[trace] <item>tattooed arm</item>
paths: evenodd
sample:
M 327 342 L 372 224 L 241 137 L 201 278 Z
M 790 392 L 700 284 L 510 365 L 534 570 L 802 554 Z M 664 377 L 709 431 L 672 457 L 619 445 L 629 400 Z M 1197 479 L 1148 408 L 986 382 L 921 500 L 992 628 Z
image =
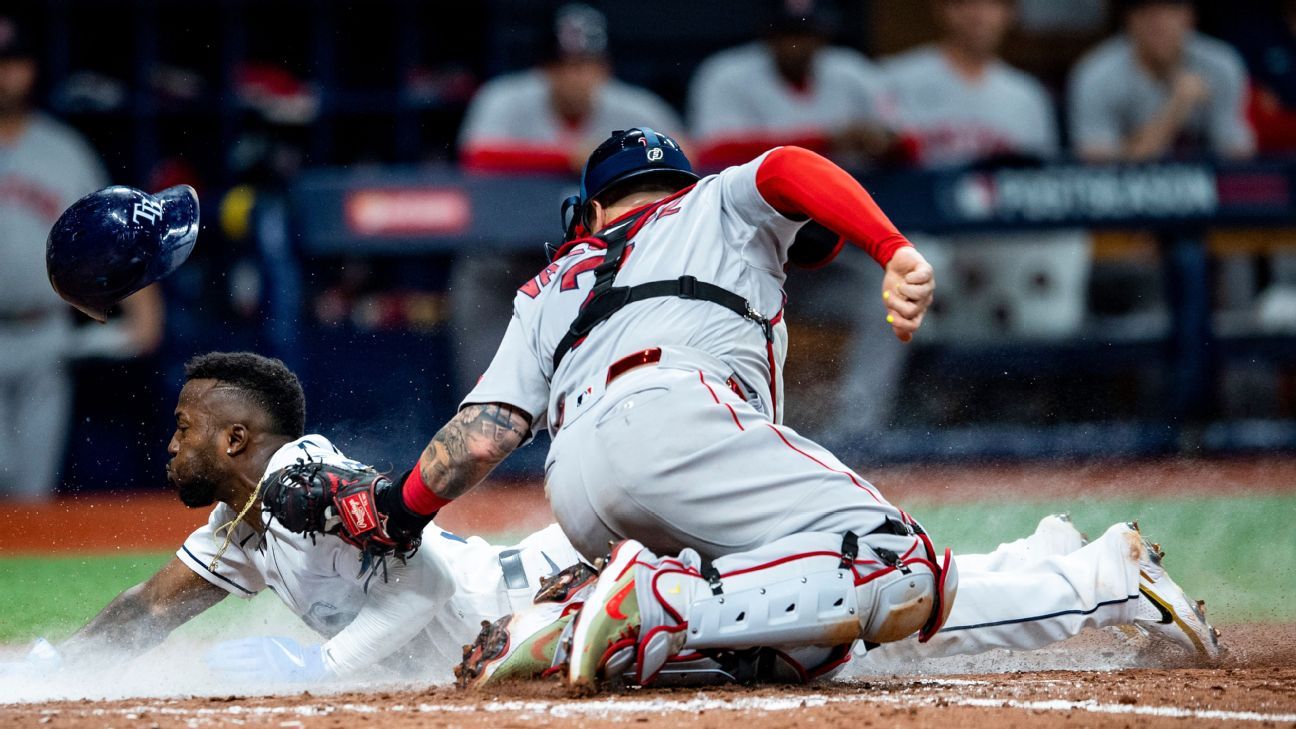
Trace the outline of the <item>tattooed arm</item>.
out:
M 494 467 L 525 441 L 533 419 L 520 409 L 504 403 L 467 405 L 437 433 L 422 454 L 417 467 L 423 483 L 437 497 L 447 500 L 454 499 L 466 492 L 486 477 Z

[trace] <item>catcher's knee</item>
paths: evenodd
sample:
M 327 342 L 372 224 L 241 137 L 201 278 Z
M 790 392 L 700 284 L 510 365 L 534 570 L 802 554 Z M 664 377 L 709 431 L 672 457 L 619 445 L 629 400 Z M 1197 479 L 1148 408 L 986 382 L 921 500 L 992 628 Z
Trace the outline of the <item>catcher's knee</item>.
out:
M 926 536 L 921 533 L 911 536 L 866 537 L 866 544 L 882 564 L 873 573 L 859 574 L 862 566 L 875 562 L 867 559 L 857 563 L 857 585 L 856 590 L 862 639 L 870 643 L 885 643 L 900 640 L 916 633 L 924 642 L 937 632 L 948 617 L 957 591 L 958 579 L 957 570 L 947 549 L 943 559 L 939 561 Z

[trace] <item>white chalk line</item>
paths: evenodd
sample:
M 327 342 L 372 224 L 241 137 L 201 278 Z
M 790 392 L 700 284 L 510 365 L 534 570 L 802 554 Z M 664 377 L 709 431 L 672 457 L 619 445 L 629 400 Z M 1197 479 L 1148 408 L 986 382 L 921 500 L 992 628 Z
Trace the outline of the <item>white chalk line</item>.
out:
M 846 695 L 796 694 L 780 697 L 709 698 L 704 695 L 689 699 L 636 699 L 612 698 L 577 701 L 555 701 L 533 700 L 493 701 L 482 704 L 397 704 L 389 706 L 350 702 L 333 705 L 315 704 L 296 706 L 228 706 L 217 708 L 196 708 L 143 704 L 121 708 L 78 709 L 66 712 L 82 716 L 119 716 L 133 720 L 155 715 L 211 721 L 244 717 L 318 717 L 344 713 L 359 714 L 396 713 L 440 714 L 499 713 L 513 712 L 558 718 L 585 717 L 611 718 L 640 713 L 694 713 L 702 711 L 786 711 L 837 704 L 874 703 L 901 706 L 960 706 L 976 708 L 1009 708 L 1028 711 L 1068 712 L 1080 711 L 1101 714 L 1150 716 L 1202 720 L 1249 722 L 1296 722 L 1296 713 L 1269 713 L 1103 703 L 1093 700 L 1026 700 L 948 696 L 916 696 L 904 691 L 899 695 L 887 690 Z M 917 681 L 932 688 L 986 685 L 987 681 Z M 44 709 L 41 715 L 59 715 L 66 710 Z

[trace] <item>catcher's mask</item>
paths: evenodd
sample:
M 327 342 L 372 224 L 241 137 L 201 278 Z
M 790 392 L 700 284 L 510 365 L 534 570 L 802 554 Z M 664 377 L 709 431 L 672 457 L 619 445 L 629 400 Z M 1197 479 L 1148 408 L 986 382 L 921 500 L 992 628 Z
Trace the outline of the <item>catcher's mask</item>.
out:
M 651 176 L 659 177 L 667 184 L 676 185 L 681 188 L 699 180 L 687 157 L 672 137 L 644 126 L 632 129 L 615 131 L 590 154 L 582 173 L 579 194 L 568 197 L 562 204 L 561 215 L 565 242 L 582 236 L 588 223 L 589 203 L 614 186 L 628 180 Z M 546 242 L 546 253 L 551 261 L 561 246 Z

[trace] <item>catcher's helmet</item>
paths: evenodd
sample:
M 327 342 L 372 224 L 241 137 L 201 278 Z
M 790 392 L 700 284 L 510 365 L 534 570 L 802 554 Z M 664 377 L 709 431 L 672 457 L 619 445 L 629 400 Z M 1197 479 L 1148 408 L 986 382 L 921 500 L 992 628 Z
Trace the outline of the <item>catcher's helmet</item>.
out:
M 112 186 L 87 195 L 68 208 L 57 220 L 47 239 L 47 272 L 53 289 L 70 304 L 98 321 L 105 321 L 108 309 L 126 297 L 171 273 L 187 259 L 196 241 L 199 227 L 199 202 L 195 190 L 186 184 L 166 189 L 154 195 L 126 186 Z
M 577 236 L 577 227 L 584 224 L 589 202 L 619 183 L 648 176 L 662 177 L 665 182 L 683 187 L 699 179 L 678 143 L 669 136 L 646 127 L 615 131 L 591 153 L 583 169 L 579 194 L 566 199 L 562 206 L 563 231 L 568 240 Z M 546 243 L 549 256 L 553 256 L 558 247 Z

